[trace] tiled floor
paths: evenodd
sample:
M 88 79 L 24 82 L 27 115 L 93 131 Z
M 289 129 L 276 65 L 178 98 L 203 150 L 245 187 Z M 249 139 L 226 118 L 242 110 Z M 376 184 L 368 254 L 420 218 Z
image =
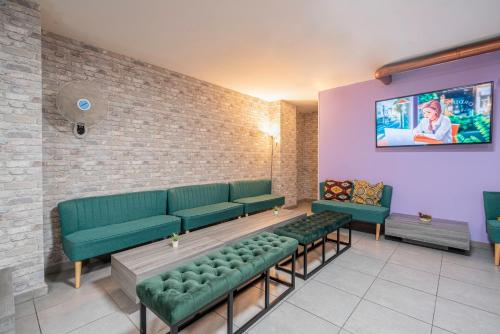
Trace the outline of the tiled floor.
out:
M 296 291 L 248 330 L 249 334 L 266 333 L 327 333 L 356 334 L 381 333 L 385 334 L 424 333 L 442 334 L 449 333 L 500 333 L 500 270 L 492 265 L 492 255 L 488 250 L 474 249 L 470 257 L 386 240 L 375 241 L 373 235 L 353 232 L 353 247 L 306 282 L 298 280 Z M 49 294 L 36 300 L 17 305 L 17 333 L 42 334 L 63 333 L 127 333 L 138 333 L 139 309 L 119 289 L 109 276 L 110 268 L 106 266 L 84 275 L 82 289 L 76 290 L 70 284 L 70 272 L 48 277 Z M 263 306 L 262 284 L 258 283 L 239 295 L 235 302 L 235 326 L 241 325 Z M 182 332 L 192 334 L 225 333 L 225 307 L 220 307 Z M 168 333 L 168 328 L 149 312 L 148 326 L 151 333 Z M 283 287 L 273 286 L 272 295 L 278 295 Z M 319 250 L 312 253 L 319 258 Z

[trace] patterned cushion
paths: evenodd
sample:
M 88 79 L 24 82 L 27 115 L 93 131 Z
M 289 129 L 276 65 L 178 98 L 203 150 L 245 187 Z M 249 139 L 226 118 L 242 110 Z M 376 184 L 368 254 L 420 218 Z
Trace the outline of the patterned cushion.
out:
M 329 200 L 342 201 L 342 202 L 351 200 L 351 195 L 353 188 L 353 182 L 346 180 L 344 181 L 326 180 L 324 184 L 324 199 Z
M 366 181 L 362 180 L 355 180 L 354 184 L 354 188 L 352 196 L 351 202 L 359 204 L 364 204 L 368 205 L 381 206 L 380 201 L 381 200 L 384 186 L 383 182 L 380 182 L 374 185 L 372 185 Z

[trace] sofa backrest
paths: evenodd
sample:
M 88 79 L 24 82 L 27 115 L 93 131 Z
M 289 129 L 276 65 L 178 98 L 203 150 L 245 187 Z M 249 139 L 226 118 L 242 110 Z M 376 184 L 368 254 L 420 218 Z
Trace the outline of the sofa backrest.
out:
M 212 183 L 214 184 L 209 184 L 186 186 L 174 188 L 168 190 L 168 210 L 170 213 L 181 210 L 229 201 L 229 185 L 225 183 Z
M 166 215 L 167 211 L 167 190 L 159 190 L 157 191 L 148 191 L 82 198 L 65 201 L 58 204 L 61 229 L 63 235 L 67 235 L 76 231 L 125 222 L 138 219 L 159 215 Z
M 498 218 L 496 217 L 500 217 L 500 192 L 492 192 L 484 191 L 483 194 L 483 199 L 484 203 L 485 213 L 486 220 L 494 220 Z
M 385 207 L 389 209 L 390 209 L 391 206 L 392 196 L 393 187 L 389 185 L 384 185 L 381 201 L 381 206 Z M 320 182 L 319 185 L 320 199 L 324 199 L 324 182 Z
M 263 179 L 259 180 L 248 180 L 229 182 L 230 196 L 230 202 L 241 198 L 250 197 L 268 194 L 271 194 L 271 190 L 272 186 L 271 180 L 267 179 Z

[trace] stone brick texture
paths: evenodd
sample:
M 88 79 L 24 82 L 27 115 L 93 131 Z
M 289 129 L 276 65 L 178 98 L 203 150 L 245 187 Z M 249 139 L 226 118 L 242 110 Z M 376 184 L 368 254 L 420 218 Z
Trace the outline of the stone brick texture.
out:
M 307 199 L 316 199 L 318 195 L 318 112 L 302 112 L 297 114 L 297 194 L 298 200 Z
M 271 157 L 271 139 L 262 131 L 266 124 L 279 122 L 281 133 L 273 168 L 274 190 L 287 196 L 287 205 L 295 205 L 297 198 L 296 110 L 294 106 L 283 101 L 268 102 L 181 74 L 45 31 L 42 36 L 43 122 L 43 225 L 45 261 L 49 268 L 67 261 L 61 247 L 57 203 L 68 199 L 133 191 L 168 188 L 183 185 L 270 177 Z M 71 124 L 57 112 L 56 94 L 63 85 L 74 80 L 93 80 L 102 87 L 103 94 L 108 101 L 108 113 L 103 121 L 90 129 L 86 138 L 78 139 L 73 135 Z
M 41 71 L 41 41 L 39 1 L 29 0 L 9 0 L 0 2 L 0 168 L 0 268 L 13 267 L 13 291 L 15 295 L 30 291 L 47 289 L 44 280 L 44 261 L 42 207 L 42 122 Z

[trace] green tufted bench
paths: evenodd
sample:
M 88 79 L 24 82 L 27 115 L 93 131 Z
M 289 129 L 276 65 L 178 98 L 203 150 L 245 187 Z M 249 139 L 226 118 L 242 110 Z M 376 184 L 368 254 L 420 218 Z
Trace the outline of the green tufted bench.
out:
M 297 276 L 305 280 L 345 251 L 351 246 L 351 215 L 343 213 L 329 211 L 325 211 L 320 213 L 314 214 L 297 221 L 276 228 L 273 232 L 278 235 L 284 236 L 296 239 L 303 248 L 303 252 L 297 255 L 303 257 L 303 273 L 296 273 Z M 308 273 L 308 250 L 316 248 L 318 245 L 322 245 L 322 263 L 312 271 Z M 336 243 L 336 253 L 326 260 L 325 245 L 328 241 Z M 340 240 L 340 228 L 345 228 L 347 227 L 349 231 L 349 238 L 347 243 Z M 277 269 L 288 272 L 291 271 L 283 266 L 291 260 L 288 260 L 276 266 Z M 329 239 L 328 234 L 336 231 L 337 239 Z M 340 249 L 340 244 L 347 246 Z M 321 242 L 315 246 L 315 241 Z
M 236 333 L 242 333 L 270 309 L 293 290 L 295 286 L 295 266 L 292 264 L 291 277 L 291 282 L 285 282 L 269 275 L 269 269 L 290 256 L 295 259 L 298 242 L 294 239 L 266 232 L 222 248 L 169 271 L 143 281 L 137 285 L 136 291 L 141 303 L 141 333 L 146 333 L 146 306 L 170 327 L 170 333 L 177 334 L 179 330 L 185 327 L 219 303 L 228 300 L 227 333 L 233 333 L 233 297 L 245 286 L 254 279 L 264 276 L 265 280 L 265 308 L 239 329 Z M 289 286 L 287 290 L 270 304 L 269 298 L 269 287 L 270 279 Z

